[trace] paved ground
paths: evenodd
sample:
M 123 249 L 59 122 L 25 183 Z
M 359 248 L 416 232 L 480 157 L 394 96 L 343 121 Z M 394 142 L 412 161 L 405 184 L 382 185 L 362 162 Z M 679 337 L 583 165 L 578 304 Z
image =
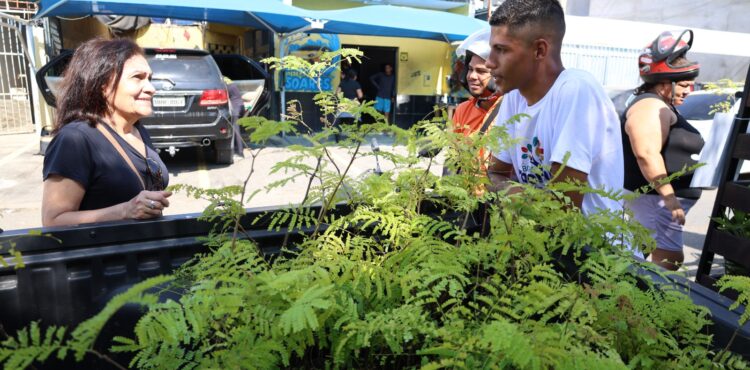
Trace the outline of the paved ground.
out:
M 0 227 L 6 230 L 39 227 L 41 223 L 40 208 L 42 189 L 42 175 L 43 156 L 39 155 L 39 142 L 36 134 L 19 134 L 15 135 L 0 135 L 0 212 Z M 206 188 L 242 184 L 250 170 L 251 164 L 249 157 L 230 166 L 219 166 L 206 163 L 204 151 L 184 149 L 171 159 L 166 153 L 162 155 L 170 170 L 170 184 L 189 184 Z M 686 264 L 689 274 L 694 274 L 700 255 L 715 197 L 716 191 L 707 191 L 687 216 L 685 239 Z M 292 142 L 294 138 L 278 139 L 274 146 L 263 150 L 256 161 L 254 174 L 249 183 L 250 191 L 263 188 L 273 181 L 286 177 L 282 174 L 268 175 L 273 165 L 290 157 L 290 153 L 284 147 Z M 301 202 L 306 184 L 301 180 L 269 193 L 262 192 L 249 202 L 248 207 L 270 206 Z M 183 193 L 172 196 L 170 207 L 164 212 L 168 215 L 201 212 L 208 202 L 187 198 Z M 375 166 L 373 157 L 357 160 L 351 170 L 354 175 L 373 170 Z M 336 162 L 344 163 L 348 154 L 342 149 L 334 149 L 333 155 Z M 400 150 L 387 145 L 389 141 L 381 136 L 380 141 L 382 150 Z M 381 159 L 380 164 L 386 169 L 389 165 Z
M 20 134 L 16 135 L 0 135 L 0 217 L 0 228 L 7 230 L 37 227 L 41 225 L 40 207 L 42 192 L 42 176 L 43 156 L 39 155 L 39 139 L 35 134 Z M 161 153 L 170 171 L 170 184 L 187 184 L 207 188 L 214 188 L 232 185 L 242 185 L 251 169 L 250 149 L 246 149 L 246 158 L 230 166 L 206 163 L 209 153 L 195 149 L 183 149 L 172 158 L 167 153 Z M 255 172 L 249 182 L 248 193 L 258 189 L 262 189 L 271 182 L 286 177 L 284 174 L 269 175 L 274 164 L 290 158 L 291 154 L 284 146 L 294 143 L 294 138 L 279 138 L 272 146 L 260 152 L 255 164 Z M 261 192 L 248 203 L 247 207 L 256 207 L 295 203 L 302 200 L 306 183 L 301 179 L 269 193 Z M 201 212 L 209 202 L 186 198 L 184 194 L 176 193 L 170 200 L 172 205 L 164 212 L 167 215 Z M 356 160 L 350 172 L 356 175 L 374 169 L 374 161 L 371 157 Z M 333 148 L 332 154 L 335 161 L 340 165 L 347 161 L 347 152 L 340 148 Z M 388 163 L 381 160 L 382 168 L 388 168 Z M 394 150 L 391 146 L 383 145 L 384 150 Z M 388 143 L 387 139 L 380 138 L 380 143 Z M 370 147 L 364 147 L 364 151 L 369 151 Z M 310 158 L 311 165 L 315 162 Z

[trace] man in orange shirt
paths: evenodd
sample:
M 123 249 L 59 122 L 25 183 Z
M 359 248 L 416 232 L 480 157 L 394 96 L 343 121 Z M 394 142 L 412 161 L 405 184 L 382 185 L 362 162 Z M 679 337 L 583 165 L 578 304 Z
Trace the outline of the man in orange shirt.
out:
M 492 126 L 502 99 L 496 92 L 495 82 L 491 75 L 491 70 L 484 65 L 490 53 L 489 41 L 490 37 L 490 27 L 476 32 L 466 38 L 459 46 L 456 51 L 458 57 L 463 59 L 464 65 L 464 71 L 459 77 L 459 81 L 472 97 L 468 100 L 458 105 L 452 117 L 454 124 L 454 132 L 463 134 L 463 136 L 468 137 L 475 133 L 484 134 Z M 484 173 L 489 159 L 489 154 L 485 149 L 480 149 L 477 155 L 481 163 L 477 173 Z M 449 174 L 448 170 L 444 169 L 444 174 Z
M 487 28 L 476 32 L 468 37 L 457 49 L 456 54 L 465 61 L 465 73 L 458 78 L 462 85 L 468 90 L 473 97 L 459 105 L 454 112 L 453 119 L 455 126 L 455 132 L 468 136 L 478 131 L 485 132 L 492 124 L 489 114 L 496 110 L 501 100 L 499 96 L 495 94 L 496 86 L 489 69 L 484 65 L 490 53 L 489 39 L 491 30 Z

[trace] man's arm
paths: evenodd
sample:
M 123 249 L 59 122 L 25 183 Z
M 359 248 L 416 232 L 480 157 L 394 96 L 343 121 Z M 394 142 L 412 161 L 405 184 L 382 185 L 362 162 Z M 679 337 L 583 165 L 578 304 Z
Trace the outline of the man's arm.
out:
M 369 79 L 372 85 L 375 87 L 376 91 L 379 91 L 380 89 L 379 82 L 378 84 L 380 72 L 370 76 Z
M 490 182 L 487 190 L 491 192 L 495 192 L 509 188 L 511 185 L 511 177 L 514 172 L 514 168 L 512 164 L 501 161 L 494 156 L 490 156 L 490 162 L 487 168 L 487 172 Z M 509 194 L 515 193 L 519 191 L 519 188 L 510 188 Z
M 584 172 L 566 166 L 559 175 L 561 164 L 554 161 L 551 166 L 551 172 L 553 176 L 557 175 L 552 182 L 563 182 L 567 181 L 572 182 L 578 181 L 582 184 L 588 184 L 588 174 Z M 577 208 L 581 209 L 584 196 L 582 193 L 573 191 L 563 193 L 570 198 L 572 202 Z

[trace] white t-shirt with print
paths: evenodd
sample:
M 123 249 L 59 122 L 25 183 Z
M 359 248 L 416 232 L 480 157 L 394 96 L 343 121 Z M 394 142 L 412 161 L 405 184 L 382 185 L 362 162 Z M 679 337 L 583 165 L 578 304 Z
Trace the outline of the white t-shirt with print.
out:
M 588 174 L 589 185 L 594 189 L 622 190 L 624 174 L 620 122 L 613 104 L 597 81 L 586 71 L 566 69 L 562 72 L 546 95 L 534 105 L 528 107 L 526 99 L 516 89 L 506 94 L 495 122 L 496 126 L 505 126 L 511 138 L 521 139 L 514 146 L 496 154 L 497 159 L 513 165 L 519 182 L 543 185 L 551 178 L 549 168 L 552 162 L 563 163 L 566 153 L 571 153 L 566 166 Z M 594 194 L 585 194 L 582 206 L 584 214 L 594 213 L 598 209 L 620 210 L 622 206 L 619 202 Z M 508 123 L 511 117 L 520 114 L 528 114 L 515 123 Z

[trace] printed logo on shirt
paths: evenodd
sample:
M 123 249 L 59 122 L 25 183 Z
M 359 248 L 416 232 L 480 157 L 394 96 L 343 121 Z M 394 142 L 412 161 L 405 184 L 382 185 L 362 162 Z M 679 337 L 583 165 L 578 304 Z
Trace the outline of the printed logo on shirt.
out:
M 538 137 L 534 137 L 531 143 L 528 143 L 520 147 L 521 155 L 521 165 L 519 178 L 520 182 L 532 184 L 543 185 L 552 178 L 551 173 L 543 167 L 544 155 L 544 149 L 541 142 Z

